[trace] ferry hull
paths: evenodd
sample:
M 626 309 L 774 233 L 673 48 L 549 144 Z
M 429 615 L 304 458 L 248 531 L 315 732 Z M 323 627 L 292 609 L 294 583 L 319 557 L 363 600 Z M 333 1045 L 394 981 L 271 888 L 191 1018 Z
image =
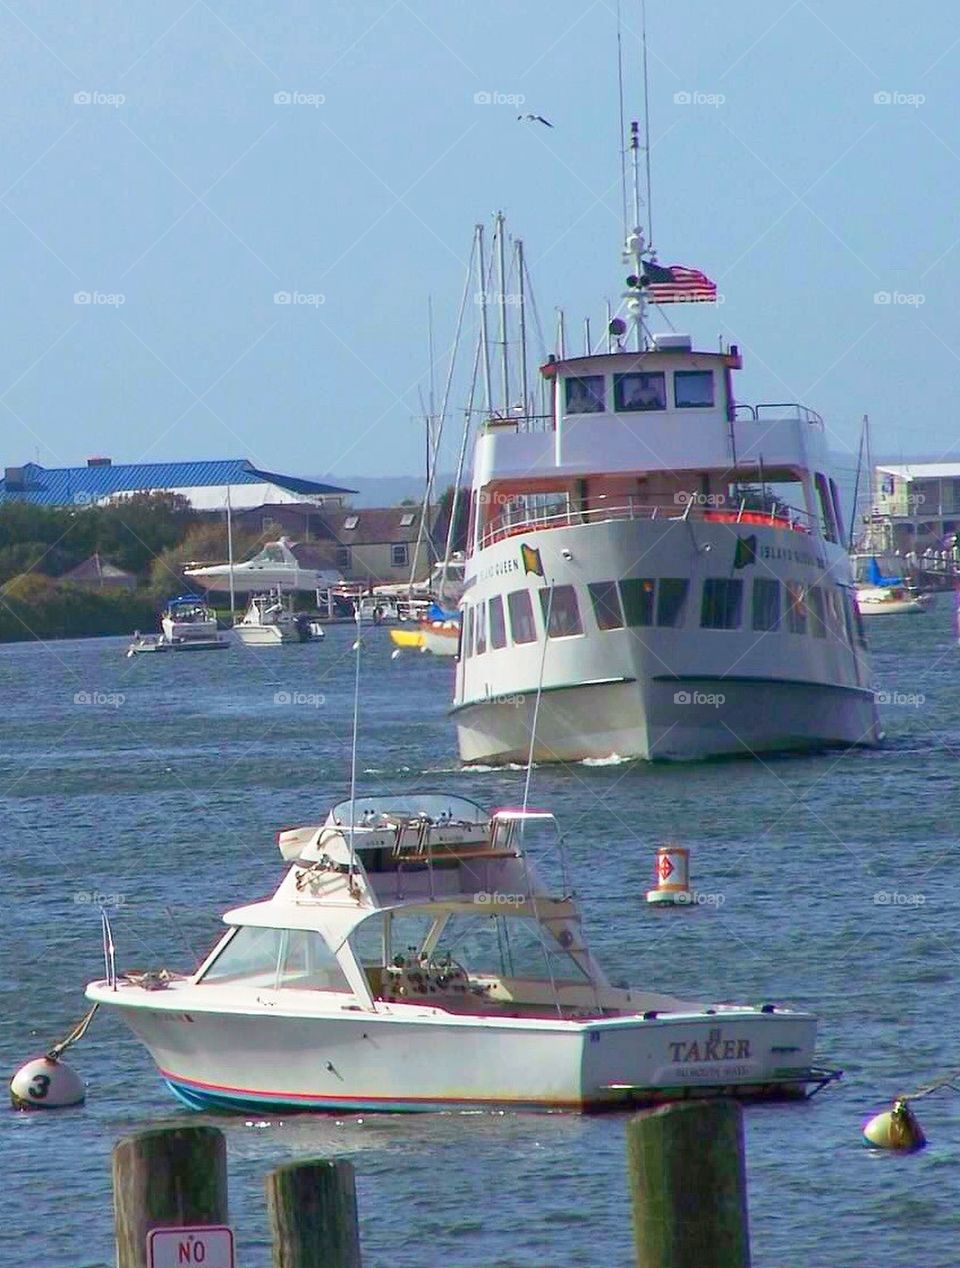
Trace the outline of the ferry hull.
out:
M 535 761 L 574 761 L 618 757 L 654 760 L 690 760 L 765 752 L 819 750 L 836 747 L 875 746 L 881 738 L 872 693 L 814 683 L 766 682 L 690 678 L 679 680 L 580 685 L 551 690 L 540 698 L 534 754 Z M 536 692 L 477 703 L 456 711 L 460 757 L 466 763 L 514 763 L 528 760 Z
M 784 608 L 778 628 L 766 632 L 753 629 L 752 590 L 754 575 L 791 584 L 799 576 L 822 587 L 821 603 L 840 599 L 840 585 L 849 567 L 841 548 L 759 524 L 749 525 L 749 541 L 758 561 L 736 569 L 739 526 L 709 522 L 623 520 L 537 531 L 497 543 L 483 551 L 483 572 L 467 593 L 470 604 L 525 587 L 533 610 L 540 609 L 545 577 L 576 592 L 581 630 L 573 636 L 549 638 L 545 650 L 538 620 L 538 641 L 460 658 L 452 716 L 457 727 L 460 759 L 470 763 L 526 762 L 537 708 L 535 760 L 586 760 L 612 757 L 674 760 L 877 745 L 882 737 L 865 649 L 854 642 L 852 625 L 836 610 L 827 634 L 790 632 Z M 599 629 L 587 586 L 636 575 L 638 559 L 651 578 L 682 578 L 688 586 L 682 614 L 675 625 L 653 623 L 654 603 L 645 625 Z M 710 629 L 701 626 L 701 596 L 706 579 L 736 575 L 743 581 L 742 612 L 736 628 Z M 536 560 L 537 574 L 523 572 L 523 549 Z
M 580 1023 L 439 1016 L 433 1009 L 409 1020 L 388 1013 L 315 1017 L 197 1011 L 185 1000 L 181 1007 L 124 1006 L 124 996 L 143 996 L 137 988 L 123 987 L 115 993 L 99 982 L 88 988 L 88 996 L 116 1009 L 148 1049 L 169 1088 L 190 1108 L 241 1111 L 270 1108 L 292 1110 L 426 1110 L 494 1106 L 536 1109 L 563 1108 L 578 1111 L 711 1095 L 774 1099 L 803 1095 L 805 1084 L 819 1079 L 812 1068 L 816 1020 L 807 1014 L 764 1014 L 754 1011 L 685 1018 L 619 1018 Z

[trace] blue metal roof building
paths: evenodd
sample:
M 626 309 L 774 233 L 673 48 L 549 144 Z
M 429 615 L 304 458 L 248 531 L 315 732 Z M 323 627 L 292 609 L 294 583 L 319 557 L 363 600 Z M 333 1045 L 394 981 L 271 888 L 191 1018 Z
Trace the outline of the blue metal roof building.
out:
M 205 461 L 117 464 L 107 458 L 93 458 L 83 467 L 45 468 L 33 462 L 20 467 L 6 467 L 0 486 L 0 503 L 14 500 L 48 506 L 89 505 L 120 495 L 144 492 L 172 492 L 186 496 L 196 510 L 223 510 L 228 497 L 233 508 L 247 508 L 271 503 L 300 502 L 339 504 L 354 490 L 259 469 L 246 459 L 225 459 Z

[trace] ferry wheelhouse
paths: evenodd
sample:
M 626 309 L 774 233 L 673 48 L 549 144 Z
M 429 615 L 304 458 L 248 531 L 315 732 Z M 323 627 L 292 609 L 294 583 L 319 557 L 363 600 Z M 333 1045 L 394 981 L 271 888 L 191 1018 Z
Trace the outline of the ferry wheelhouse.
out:
M 876 744 L 881 737 L 866 648 L 844 536 L 842 510 L 819 415 L 800 404 L 745 404 L 735 396 L 734 375 L 743 362 L 735 344 L 718 351 L 696 351 L 688 335 L 646 333 L 642 281 L 633 276 L 637 350 L 624 347 L 625 323 L 612 321 L 606 350 L 583 356 L 553 356 L 540 368 L 550 403 L 544 415 L 486 419 L 476 441 L 460 655 L 453 708 L 462 759 L 472 763 L 526 761 L 536 712 L 535 760 L 574 760 L 614 756 L 675 759 Z M 642 271 L 642 237 L 631 235 L 638 274 Z

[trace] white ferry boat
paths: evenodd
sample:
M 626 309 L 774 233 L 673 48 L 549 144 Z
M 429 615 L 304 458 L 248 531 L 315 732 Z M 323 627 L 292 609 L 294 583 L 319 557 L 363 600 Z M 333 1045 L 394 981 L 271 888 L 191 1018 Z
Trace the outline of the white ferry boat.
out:
M 737 398 L 733 381 L 742 359 L 736 345 L 697 351 L 686 334 L 648 334 L 644 308 L 651 283 L 674 271 L 652 264 L 639 228 L 628 237 L 628 306 L 634 315 L 634 350 L 627 349 L 627 326 L 618 318 L 611 322 L 605 350 L 581 356 L 552 355 L 541 369 L 551 404 L 544 416 L 489 417 L 481 426 L 475 448 L 462 638 L 453 705 L 461 759 L 479 764 L 527 761 L 536 710 L 534 760 L 577 760 L 613 756 L 676 759 L 877 744 L 881 734 L 835 480 L 832 475 L 822 418 L 801 404 L 746 404 Z

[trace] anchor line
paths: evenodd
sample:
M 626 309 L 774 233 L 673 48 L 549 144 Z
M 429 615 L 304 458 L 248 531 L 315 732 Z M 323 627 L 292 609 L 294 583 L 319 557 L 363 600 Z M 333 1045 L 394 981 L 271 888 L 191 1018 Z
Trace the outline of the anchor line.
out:
M 46 1054 L 47 1059 L 55 1061 L 70 1047 L 83 1038 L 95 1014 L 99 1007 L 99 1003 L 94 1003 L 81 1020 L 65 1038 L 51 1047 Z
M 955 1070 L 933 1083 L 920 1088 L 917 1091 L 899 1096 L 895 1099 L 904 1102 L 921 1098 L 946 1087 L 955 1092 L 960 1092 L 960 1087 L 955 1086 L 960 1079 L 960 1070 Z

